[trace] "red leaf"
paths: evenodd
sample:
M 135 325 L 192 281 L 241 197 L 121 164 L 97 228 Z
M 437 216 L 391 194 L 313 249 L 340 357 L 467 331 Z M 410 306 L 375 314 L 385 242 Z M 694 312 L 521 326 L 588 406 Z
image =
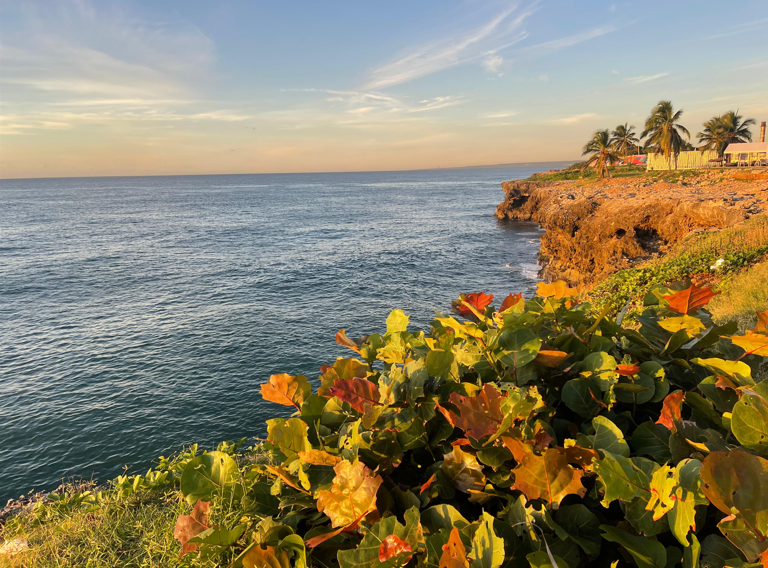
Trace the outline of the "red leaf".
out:
M 675 431 L 674 421 L 681 421 L 681 405 L 685 395 L 684 391 L 680 390 L 666 396 L 664 400 L 662 410 L 659 418 L 656 423 L 664 426 L 671 431 Z
M 384 562 L 402 554 L 412 552 L 412 547 L 397 536 L 393 534 L 384 538 L 379 548 L 378 555 L 380 562 Z M 411 556 L 408 556 L 402 563 L 406 563 L 410 560 Z
M 191 515 L 180 515 L 177 520 L 174 530 L 174 537 L 181 543 L 182 547 L 179 556 L 181 558 L 187 553 L 192 552 L 198 549 L 198 545 L 187 541 L 204 531 L 208 529 L 208 513 L 210 506 L 210 502 L 198 500 Z
M 698 287 L 694 283 L 688 288 L 663 298 L 668 301 L 670 309 L 681 314 L 689 314 L 708 304 L 710 300 L 721 292 L 714 292 L 709 288 L 702 288 Z
M 420 490 L 420 494 L 424 493 L 428 488 L 432 485 L 436 478 L 436 474 L 432 474 L 432 476 L 421 486 Z
M 499 312 L 502 312 L 514 306 L 522 300 L 524 299 L 522 293 L 517 293 L 515 294 L 509 294 L 503 301 L 500 308 L 499 307 Z
M 627 365 L 619 364 L 616 369 L 616 371 L 619 375 L 629 377 L 637 375 L 640 371 L 640 367 L 636 365 L 632 364 L 633 365 Z
M 469 293 L 464 296 L 463 300 L 474 307 L 478 312 L 482 313 L 485 311 L 485 307 L 489 305 L 492 301 L 494 296 L 492 295 L 485 294 L 485 290 L 479 293 Z M 461 316 L 466 316 L 473 315 L 471 310 L 465 306 L 460 304 L 455 306 Z
M 366 379 L 354 378 L 349 380 L 339 379 L 335 379 L 333 385 L 329 390 L 330 394 L 345 402 L 349 402 L 352 407 L 359 412 L 365 412 L 365 403 L 374 406 L 380 405 L 379 400 L 380 395 L 377 385 Z
M 438 408 L 452 425 L 461 429 L 469 436 L 478 440 L 497 431 L 501 424 L 504 417 L 500 406 L 501 396 L 498 390 L 491 383 L 486 383 L 478 395 L 474 397 L 467 397 L 454 392 L 450 394 L 448 401 L 458 408 L 458 414 L 439 405 Z

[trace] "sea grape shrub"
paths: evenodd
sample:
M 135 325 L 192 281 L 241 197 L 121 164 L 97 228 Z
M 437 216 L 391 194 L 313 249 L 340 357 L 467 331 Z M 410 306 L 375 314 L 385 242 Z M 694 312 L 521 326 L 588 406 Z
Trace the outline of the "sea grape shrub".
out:
M 387 317 L 386 332 L 352 340 L 341 329 L 335 340 L 355 353 L 324 367 L 314 387 L 304 376 L 274 375 L 261 389 L 265 399 L 295 410 L 291 417 L 268 420 L 263 463 L 237 463 L 228 452 L 210 452 L 188 461 L 181 476 L 181 491 L 196 511 L 178 520 L 183 550 L 235 566 L 283 568 L 307 566 L 353 568 L 418 566 L 424 568 L 560 567 L 635 565 L 640 568 L 768 565 L 768 383 L 754 383 L 753 372 L 768 354 L 768 313 L 760 314 L 757 328 L 738 336 L 735 325 L 715 326 L 705 308 L 713 291 L 691 285 L 681 290 L 660 289 L 650 295 L 635 330 L 577 303 L 565 282 L 539 285 L 537 297 L 507 296 L 497 311 L 486 293 L 462 295 L 452 306 L 457 316 L 438 314 L 429 333 L 409 330 L 409 317 L 397 309 Z

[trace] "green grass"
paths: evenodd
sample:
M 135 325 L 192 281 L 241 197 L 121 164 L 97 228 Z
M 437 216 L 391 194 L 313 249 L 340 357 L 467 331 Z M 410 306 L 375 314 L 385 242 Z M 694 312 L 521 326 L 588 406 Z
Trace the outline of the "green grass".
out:
M 652 182 L 661 181 L 672 183 L 690 182 L 704 174 L 712 174 L 713 169 L 695 169 L 664 171 L 648 171 L 642 166 L 609 167 L 610 174 L 613 179 L 632 178 L 642 178 Z M 527 179 L 531 181 L 558 181 L 597 180 L 597 174 L 595 169 L 590 167 L 582 170 L 583 164 L 576 164 L 558 172 L 535 174 Z M 733 179 L 742 179 L 746 182 L 764 178 L 753 178 L 745 175 L 743 178 L 735 177 Z M 717 170 L 723 177 L 728 176 L 730 172 Z
M 203 565 L 177 559 L 179 546 L 172 536 L 177 515 L 188 513 L 188 507 L 177 490 L 152 490 L 138 492 L 123 499 L 107 500 L 92 507 L 69 509 L 50 504 L 37 504 L 32 512 L 12 517 L 0 530 L 0 541 L 18 539 L 27 541 L 30 549 L 10 558 L 0 559 L 0 566 L 12 568 L 95 568 L 130 567 L 157 568 L 180 565 L 187 566 Z
M 762 215 L 735 226 L 716 232 L 695 235 L 679 243 L 663 258 L 645 263 L 635 268 L 625 269 L 610 276 L 584 295 L 584 299 L 592 303 L 598 311 L 610 306 L 611 312 L 617 313 L 629 303 L 629 315 L 638 313 L 643 299 L 652 287 L 699 276 L 722 282 L 724 291 L 730 279 L 768 256 L 768 216 Z M 735 297 L 739 284 L 735 284 L 719 301 L 726 302 L 728 297 Z M 762 285 L 759 278 L 745 275 L 743 278 L 753 283 L 756 289 Z M 719 259 L 724 260 L 716 270 L 711 268 Z
M 729 321 L 737 321 L 741 331 L 754 327 L 756 323 L 755 312 L 768 310 L 768 263 L 762 263 L 751 267 L 745 271 L 723 280 L 718 287 L 721 292 L 710 304 L 714 321 L 720 324 Z

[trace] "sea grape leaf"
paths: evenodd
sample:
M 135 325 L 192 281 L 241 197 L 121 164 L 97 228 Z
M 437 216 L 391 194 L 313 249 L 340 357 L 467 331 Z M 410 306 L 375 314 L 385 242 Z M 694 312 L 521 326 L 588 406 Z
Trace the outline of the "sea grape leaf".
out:
M 299 409 L 301 405 L 311 394 L 311 387 L 306 376 L 300 375 L 293 376 L 283 373 L 270 376 L 269 382 L 261 385 L 261 395 L 264 400 L 287 406 L 293 406 Z
M 630 453 L 629 447 L 620 429 L 610 420 L 603 416 L 598 416 L 592 419 L 592 424 L 595 431 L 593 439 L 593 448 L 597 450 L 606 451 L 614 455 L 629 457 Z
M 449 371 L 454 362 L 454 358 L 453 354 L 450 350 L 434 349 L 429 351 L 426 357 L 426 370 L 429 376 L 440 377 Z
M 691 546 L 687 546 L 684 550 L 683 564 L 683 568 L 698 568 L 701 554 L 701 546 L 695 534 L 691 535 L 692 542 Z
M 304 463 L 313 465 L 328 466 L 334 466 L 343 460 L 340 456 L 332 454 L 324 450 L 310 449 L 311 450 L 298 452 L 298 456 Z
M 247 528 L 245 524 L 239 524 L 230 530 L 223 526 L 214 526 L 198 534 L 189 541 L 191 543 L 208 545 L 206 548 L 208 553 L 219 554 L 225 549 L 235 544 L 244 533 Z M 203 555 L 201 550 L 201 557 Z
M 630 377 L 637 375 L 640 371 L 640 367 L 635 364 L 617 364 L 616 372 L 621 376 Z
M 540 349 L 542 344 L 541 340 L 528 328 L 522 328 L 518 329 L 504 329 L 499 336 L 498 343 L 502 351 L 500 359 L 508 367 L 516 369 L 524 366 L 534 361 Z
M 450 532 L 449 537 L 446 543 L 442 548 L 442 552 L 439 563 L 439 568 L 467 568 L 469 565 L 466 552 L 466 548 L 463 543 L 458 529 L 454 527 Z
M 386 320 L 387 334 L 403 332 L 407 331 L 407 327 L 409 322 L 410 317 L 404 314 L 404 312 L 400 309 L 394 309 L 388 316 Z
M 349 348 L 358 353 L 360 353 L 360 344 L 353 340 L 349 338 L 346 334 L 345 329 L 340 329 L 336 334 L 335 339 L 336 343 L 342 346 Z
M 190 515 L 180 515 L 177 519 L 174 529 L 174 538 L 179 541 L 182 547 L 179 556 L 181 558 L 186 554 L 194 551 L 198 549 L 200 545 L 188 541 L 208 529 L 208 514 L 210 506 L 210 502 L 198 500 L 195 505 Z
M 617 366 L 616 359 L 604 351 L 597 351 L 586 356 L 582 362 L 580 370 L 581 375 L 595 380 L 601 391 L 607 391 L 618 379 L 618 374 L 615 370 Z
M 475 531 L 472 541 L 472 547 L 469 556 L 471 568 L 499 568 L 504 560 L 504 540 L 496 535 L 493 527 L 494 517 L 483 511 L 479 526 Z
M 742 336 L 732 336 L 728 337 L 734 345 L 741 347 L 745 351 L 747 355 L 759 355 L 763 357 L 768 357 L 768 335 L 755 333 L 748 331 Z
M 670 317 L 662 319 L 657 322 L 660 327 L 672 333 L 676 333 L 682 331 L 690 332 L 693 335 L 697 335 L 706 328 L 706 325 L 698 318 L 686 315 L 678 317 Z M 669 351 L 673 351 L 676 349 L 672 349 Z
M 751 375 L 751 367 L 742 361 L 729 361 L 718 358 L 709 358 L 705 359 L 699 358 L 693 358 L 691 362 L 702 367 L 717 376 L 725 376 L 730 378 L 739 385 L 743 386 L 754 385 L 755 383 Z
M 662 410 L 659 419 L 655 422 L 662 425 L 672 432 L 676 430 L 675 422 L 681 420 L 681 408 L 682 402 L 685 396 L 685 391 L 679 390 L 666 396 L 664 400 Z
M 658 402 L 663 400 L 669 392 L 670 386 L 669 382 L 666 378 L 665 368 L 656 361 L 647 361 L 640 364 L 640 376 L 653 378 L 654 384 L 654 392 L 648 402 Z
M 531 567 L 532 568 L 567 568 L 568 566 L 565 560 L 558 556 L 554 555 L 550 558 L 549 554 L 544 549 L 526 554 L 526 559 Z
M 475 294 L 475 292 L 461 295 L 459 300 L 452 303 L 453 306 L 459 314 L 465 317 L 474 315 L 473 308 L 481 317 L 485 311 L 485 308 L 490 305 L 494 297 L 492 294 L 487 294 L 483 291 Z M 465 301 L 468 305 L 463 304 Z
M 657 541 L 641 536 L 633 535 L 625 531 L 609 525 L 600 525 L 600 528 L 603 532 L 603 538 L 611 542 L 614 542 L 620 545 L 632 555 L 639 568 L 665 568 L 667 564 L 667 552 L 663 545 Z
M 741 445 L 748 449 L 768 456 L 768 382 L 761 382 L 752 387 L 745 388 L 741 397 L 735 404 L 732 411 L 731 430 Z
M 273 546 L 264 546 L 258 545 L 249 549 L 245 554 L 241 556 L 241 561 L 244 568 L 290 568 L 290 562 L 289 557 L 286 551 Z
M 475 456 L 462 450 L 459 445 L 453 447 L 452 451 L 444 455 L 444 460 L 441 465 L 441 469 L 454 486 L 459 490 L 466 493 L 470 493 L 470 490 L 481 491 L 485 488 L 485 477 L 482 470 L 482 466 L 478 462 Z
M 596 516 L 585 506 L 581 503 L 572 505 L 563 506 L 554 512 L 554 518 L 558 525 L 564 529 L 567 533 L 569 538 L 573 540 L 584 552 L 591 556 L 595 556 L 599 555 L 601 547 L 601 538 L 598 530 L 600 522 Z
M 545 367 L 556 368 L 566 360 L 570 355 L 562 351 L 556 350 L 539 350 L 534 362 Z
M 501 410 L 501 396 L 497 388 L 490 383 L 486 383 L 478 395 L 473 397 L 467 397 L 453 391 L 447 400 L 458 409 L 458 413 L 440 406 L 438 408 L 452 425 L 462 429 L 469 436 L 478 440 L 497 431 L 501 425 L 504 417 Z
M 391 568 L 404 565 L 418 549 L 419 545 L 424 539 L 422 527 L 419 520 L 418 508 L 414 507 L 406 511 L 404 515 L 405 525 L 401 524 L 395 516 L 388 516 L 376 523 L 369 529 L 356 549 L 339 551 L 337 556 L 340 568 L 372 568 L 378 566 L 382 568 Z
M 368 373 L 368 366 L 364 363 L 356 359 L 348 358 L 339 358 L 334 362 L 333 366 L 324 365 L 321 369 L 321 374 L 320 379 L 321 383 L 317 393 L 320 396 L 327 398 L 333 396 L 329 393 L 329 389 L 333 386 L 336 379 L 348 380 L 355 378 L 365 378 Z
M 612 501 L 618 499 L 625 502 L 630 502 L 640 490 L 648 490 L 648 479 L 644 472 L 637 467 L 630 459 L 619 455 L 613 455 L 608 452 L 604 452 L 604 459 L 593 461 L 592 468 L 602 483 L 604 492 L 602 503 L 604 507 L 608 507 Z
M 707 287 L 699 287 L 693 284 L 689 288 L 663 297 L 668 303 L 671 310 L 681 314 L 689 314 L 708 304 L 710 300 L 721 292 L 713 292 L 711 288 Z
M 644 374 L 638 374 L 632 382 L 620 382 L 614 385 L 614 390 L 618 401 L 628 404 L 644 404 L 654 398 L 656 383 L 653 378 Z
M 578 378 L 567 381 L 563 388 L 561 397 L 564 404 L 569 408 L 584 418 L 595 416 L 600 412 L 600 406 L 597 400 L 595 391 L 599 391 L 597 385 L 590 379 L 582 378 Z
M 333 527 L 344 527 L 352 524 L 376 508 L 376 493 L 383 480 L 379 475 L 371 475 L 371 471 L 361 462 L 352 462 L 344 460 L 334 466 L 335 475 L 331 489 L 318 491 L 316 495 L 317 499 L 317 508 L 319 512 L 324 512 L 331 520 Z
M 519 302 L 524 301 L 523 295 L 521 293 L 511 294 L 511 293 L 506 297 L 505 297 L 498 311 L 500 313 L 505 311 L 517 305 Z
M 701 544 L 701 551 L 702 555 L 701 564 L 702 568 L 723 568 L 733 559 L 743 560 L 743 555 L 738 549 L 725 538 L 715 534 L 711 534 L 706 537 Z
M 451 530 L 454 526 L 459 529 L 463 529 L 470 524 L 456 508 L 448 504 L 441 504 L 430 507 L 421 513 L 421 523 L 428 529 L 430 533 L 434 533 L 442 529 Z
M 755 529 L 747 524 L 743 517 L 734 515 L 730 515 L 722 519 L 718 524 L 718 528 L 734 545 L 738 547 L 746 558 L 748 562 L 758 562 L 768 548 L 768 539 L 756 537 Z
M 212 496 L 221 490 L 238 475 L 238 466 L 229 454 L 215 451 L 203 454 L 189 461 L 183 470 L 180 481 L 180 489 L 187 502 L 192 505 L 199 500 L 205 500 L 210 501 Z
M 650 457 L 662 464 L 667 462 L 671 457 L 669 446 L 670 431 L 662 425 L 648 421 L 641 424 L 634 431 L 630 440 L 633 448 L 638 455 L 645 455 Z
M 734 450 L 728 453 L 719 451 L 710 453 L 704 460 L 700 470 L 702 484 L 701 489 L 712 504 L 728 516 L 736 515 L 736 519 L 745 523 L 753 532 L 753 539 L 758 540 L 768 535 L 768 460 L 740 450 Z M 729 540 L 744 550 L 744 549 L 729 536 Z M 732 525 L 734 533 L 738 532 L 738 526 Z M 746 559 L 752 561 L 748 555 Z
M 349 402 L 352 407 L 359 412 L 365 412 L 365 404 L 375 406 L 379 405 L 380 396 L 378 386 L 374 383 L 366 379 L 356 378 L 351 379 L 335 379 L 332 387 L 329 388 L 329 393 L 344 402 Z
M 688 536 L 691 530 L 696 531 L 696 505 L 709 505 L 708 500 L 701 489 L 700 469 L 702 465 L 700 461 L 693 459 L 685 459 L 678 463 L 675 469 L 675 477 L 678 485 L 673 489 L 674 507 L 668 513 L 670 528 L 673 534 L 684 547 L 695 546 L 699 543 L 693 534 L 690 542 Z
M 670 510 L 674 507 L 675 503 L 673 495 L 673 490 L 677 485 L 676 473 L 675 468 L 664 465 L 657 470 L 653 475 L 650 482 L 650 486 L 651 496 L 646 506 L 646 510 L 653 511 L 653 520 L 657 521 Z
M 768 333 L 768 310 L 762 311 L 756 311 L 757 323 L 755 327 L 750 330 L 755 333 Z
M 576 494 L 583 498 L 587 489 L 581 484 L 582 472 L 573 468 L 568 464 L 564 448 L 548 448 L 541 456 L 531 453 L 526 454 L 518 467 L 514 469 L 515 479 L 512 489 L 520 490 L 529 500 L 536 499 L 543 499 L 556 509 L 564 497 L 570 494 Z
M 307 452 L 311 449 L 311 445 L 308 439 L 308 425 L 302 420 L 298 418 L 291 418 L 287 419 L 279 418 L 267 420 L 267 430 L 268 434 L 267 441 L 270 442 L 285 455 L 287 459 L 284 465 L 287 465 L 298 457 L 298 452 Z
M 574 296 L 577 292 L 577 290 L 573 288 L 569 288 L 566 282 L 562 280 L 551 283 L 546 283 L 542 282 L 537 284 L 537 295 L 545 298 L 552 297 L 557 300 L 562 298 Z

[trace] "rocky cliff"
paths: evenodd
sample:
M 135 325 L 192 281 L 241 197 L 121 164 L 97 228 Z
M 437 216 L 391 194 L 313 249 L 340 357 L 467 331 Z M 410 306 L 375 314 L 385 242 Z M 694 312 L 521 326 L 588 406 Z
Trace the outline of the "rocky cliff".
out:
M 548 281 L 563 279 L 576 286 L 586 287 L 611 273 L 661 254 L 671 245 L 695 232 L 720 229 L 739 223 L 753 215 L 768 212 L 768 175 L 762 173 L 743 175 L 718 171 L 694 176 L 676 183 L 658 180 L 648 176 L 597 181 L 515 181 L 502 183 L 507 198 L 497 207 L 496 216 L 502 219 L 532 220 L 540 223 L 546 232 L 541 241 L 542 276 Z

